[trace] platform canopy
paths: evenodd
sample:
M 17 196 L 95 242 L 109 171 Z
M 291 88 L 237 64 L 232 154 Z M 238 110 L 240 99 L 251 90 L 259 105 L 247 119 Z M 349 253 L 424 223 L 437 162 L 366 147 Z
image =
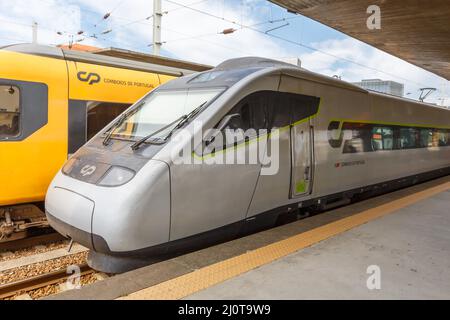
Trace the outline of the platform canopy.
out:
M 443 77 L 450 81 L 450 0 L 339 0 L 269 0 L 286 8 L 290 11 L 299 13 L 391 54 Z M 370 15 L 366 11 L 370 5 L 377 5 L 381 10 L 381 29 L 370 30 L 367 26 L 367 20 Z

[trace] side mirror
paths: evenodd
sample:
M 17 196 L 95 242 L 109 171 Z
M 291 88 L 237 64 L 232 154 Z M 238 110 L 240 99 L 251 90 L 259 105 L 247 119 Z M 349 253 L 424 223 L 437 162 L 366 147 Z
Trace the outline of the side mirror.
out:
M 231 114 L 226 116 L 222 119 L 217 127 L 217 131 L 215 132 L 220 132 L 225 129 L 232 119 L 239 118 L 242 116 L 238 113 L 234 113 L 236 114 Z M 210 145 L 215 140 L 217 133 L 214 135 L 212 135 L 204 139 L 205 143 L 206 146 Z

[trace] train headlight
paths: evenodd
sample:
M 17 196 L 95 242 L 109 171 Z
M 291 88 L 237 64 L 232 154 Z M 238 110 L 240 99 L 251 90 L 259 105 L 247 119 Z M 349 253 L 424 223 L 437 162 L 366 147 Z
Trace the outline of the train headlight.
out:
M 103 186 L 110 187 L 119 186 L 125 184 L 131 180 L 134 177 L 135 173 L 134 171 L 121 167 L 116 166 L 112 166 L 108 171 L 103 178 L 99 181 L 98 185 Z

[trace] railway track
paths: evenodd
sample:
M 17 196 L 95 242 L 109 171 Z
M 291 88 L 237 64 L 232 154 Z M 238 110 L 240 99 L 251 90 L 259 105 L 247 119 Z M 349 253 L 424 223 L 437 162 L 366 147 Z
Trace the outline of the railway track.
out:
M 46 245 L 57 242 L 65 240 L 63 236 L 55 232 L 39 235 L 12 241 L 0 243 L 0 253 L 10 251 L 16 251 L 35 246 L 42 245 Z
M 35 290 L 47 287 L 48 286 L 57 284 L 68 279 L 72 275 L 67 273 L 66 268 L 60 270 L 54 271 L 48 273 L 6 284 L 0 286 L 0 299 L 5 299 L 9 298 Z M 95 271 L 86 264 L 80 266 L 80 276 L 82 276 L 95 273 Z

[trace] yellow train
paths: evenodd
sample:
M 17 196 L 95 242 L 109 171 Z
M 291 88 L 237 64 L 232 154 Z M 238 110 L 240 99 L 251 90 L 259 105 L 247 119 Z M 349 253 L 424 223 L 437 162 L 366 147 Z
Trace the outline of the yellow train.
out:
M 0 51 L 0 242 L 24 237 L 33 230 L 47 225 L 42 210 L 42 205 L 48 185 L 61 165 L 66 161 L 69 155 L 73 153 L 101 129 L 141 97 L 157 86 L 175 77 L 194 72 L 207 70 L 208 66 L 114 49 L 103 50 L 96 53 L 79 52 L 60 48 L 26 44 L 3 47 Z

